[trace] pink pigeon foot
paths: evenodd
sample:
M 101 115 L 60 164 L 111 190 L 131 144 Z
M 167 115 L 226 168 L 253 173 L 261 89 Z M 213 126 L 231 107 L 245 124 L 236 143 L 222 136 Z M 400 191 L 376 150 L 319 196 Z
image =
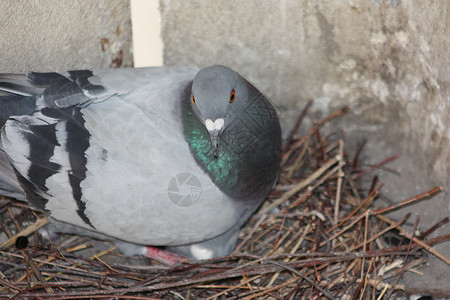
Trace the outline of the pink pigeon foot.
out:
M 162 250 L 162 249 L 150 246 L 146 246 L 143 255 L 147 257 L 155 260 L 166 265 L 172 266 L 183 262 L 187 262 L 190 260 L 186 258 L 173 253 Z

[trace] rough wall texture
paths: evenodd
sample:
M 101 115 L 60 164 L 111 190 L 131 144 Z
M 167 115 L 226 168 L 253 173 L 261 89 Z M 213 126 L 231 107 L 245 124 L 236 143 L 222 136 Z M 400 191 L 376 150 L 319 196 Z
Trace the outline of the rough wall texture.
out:
M 343 105 L 350 105 L 353 116 L 349 119 L 348 128 L 364 132 L 376 132 L 383 131 L 387 138 L 395 140 L 399 138 L 414 151 L 423 151 L 430 169 L 444 176 L 443 182 L 450 181 L 446 169 L 450 162 L 449 141 L 450 137 L 449 124 L 450 120 L 449 85 L 450 79 L 448 70 L 450 39 L 448 34 L 449 12 L 449 2 L 445 0 L 429 2 L 405 1 L 348 1 L 344 2 L 288 1 L 198 1 L 186 3 L 168 0 L 163 2 L 163 37 L 165 44 L 164 60 L 167 65 L 181 64 L 203 66 L 216 63 L 227 64 L 237 69 L 264 90 L 278 106 L 287 120 L 291 121 L 298 112 L 291 108 L 301 108 L 307 99 L 315 99 L 315 107 L 325 112 Z
M 115 0 L 61 1 L 44 0 L 36 1 L 19 0 L 15 1 L 0 1 L 0 72 L 48 71 L 87 68 L 100 68 L 126 66 L 132 66 L 131 39 L 131 26 L 129 6 L 128 1 Z
M 449 30 L 450 2 L 446 0 L 435 1 L 365 0 L 333 1 L 274 1 L 179 1 L 161 0 L 165 65 L 197 65 L 224 64 L 235 68 L 268 95 L 279 109 L 285 134 L 309 98 L 315 101 L 309 116 L 325 113 L 347 104 L 352 111 L 336 124 L 345 129 L 348 140 L 368 137 L 367 159 L 375 162 L 399 152 L 403 158 L 389 166 L 401 171 L 401 176 L 383 173 L 380 179 L 385 181 L 384 192 L 387 198 L 398 201 L 425 191 L 438 184 L 443 185 L 445 192 L 430 202 L 412 207 L 413 213 L 421 216 L 421 224 L 425 227 L 449 215 L 450 163 L 450 108 L 449 87 L 450 39 Z M 410 276 L 413 285 L 425 287 L 445 287 L 450 268 L 439 261 L 431 261 L 428 277 Z M 450 257 L 450 247 L 446 244 L 437 248 Z

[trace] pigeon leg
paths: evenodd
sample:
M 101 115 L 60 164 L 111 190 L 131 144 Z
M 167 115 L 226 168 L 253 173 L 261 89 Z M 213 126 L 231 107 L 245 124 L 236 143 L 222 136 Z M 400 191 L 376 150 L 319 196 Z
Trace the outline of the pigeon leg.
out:
M 183 256 L 178 255 L 172 252 L 166 251 L 163 249 L 158 247 L 138 245 L 116 240 L 115 244 L 118 250 L 126 256 L 135 256 L 135 255 L 147 257 L 151 259 L 155 260 L 165 265 L 172 266 L 179 263 L 188 261 L 188 259 Z
M 156 260 L 161 263 L 172 266 L 173 265 L 189 261 L 187 258 L 177 255 L 177 254 L 162 250 L 162 249 L 150 246 L 146 246 L 143 255 L 146 257 Z

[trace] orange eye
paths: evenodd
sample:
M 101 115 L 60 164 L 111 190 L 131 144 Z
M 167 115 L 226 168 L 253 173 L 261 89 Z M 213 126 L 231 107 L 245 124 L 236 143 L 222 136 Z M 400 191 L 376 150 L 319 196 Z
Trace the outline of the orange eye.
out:
M 228 102 L 232 103 L 234 102 L 236 98 L 236 94 L 234 88 L 230 94 L 230 101 Z
M 194 105 L 196 105 L 195 99 L 194 95 L 192 95 L 191 100 Z

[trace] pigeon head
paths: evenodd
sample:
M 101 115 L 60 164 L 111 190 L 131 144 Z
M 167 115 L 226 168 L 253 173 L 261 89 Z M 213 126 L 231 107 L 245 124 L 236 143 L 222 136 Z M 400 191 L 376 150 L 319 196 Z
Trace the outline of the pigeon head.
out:
M 247 101 L 249 92 L 247 82 L 236 72 L 229 68 L 224 66 L 217 65 L 202 69 L 198 72 L 193 81 L 192 87 L 191 100 L 192 109 L 199 120 L 207 129 L 210 136 L 214 156 L 218 157 L 220 136 L 225 129 L 239 116 L 239 112 L 243 109 Z
M 279 171 L 280 157 L 281 131 L 276 111 L 265 96 L 255 87 L 236 72 L 227 67 L 221 66 L 211 66 L 200 70 L 194 78 L 190 91 L 190 100 L 186 97 L 183 102 L 183 117 L 184 135 L 193 156 L 202 169 L 206 172 L 217 186 L 227 195 L 236 199 L 263 199 L 273 184 Z

